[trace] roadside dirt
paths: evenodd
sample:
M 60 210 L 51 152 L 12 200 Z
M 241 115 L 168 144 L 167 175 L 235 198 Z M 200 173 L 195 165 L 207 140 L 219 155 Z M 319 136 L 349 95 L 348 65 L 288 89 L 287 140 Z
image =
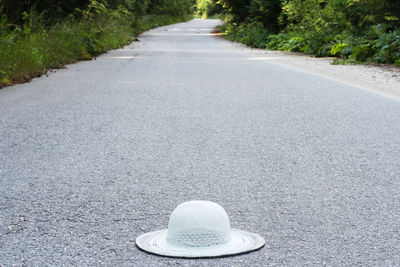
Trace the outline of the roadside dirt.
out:
M 314 57 L 302 54 L 282 52 L 278 51 L 268 51 L 260 49 L 253 49 L 252 54 L 261 60 L 268 60 L 275 63 L 291 67 L 324 76 L 325 77 L 362 88 L 400 101 L 400 68 L 389 65 L 374 65 L 370 64 L 366 65 L 359 64 L 355 65 L 332 65 L 334 58 L 314 58 Z
M 400 67 L 395 67 L 391 65 L 362 64 L 350 65 L 332 65 L 334 58 L 316 58 L 312 56 L 300 53 L 277 51 L 271 51 L 260 49 L 250 48 L 242 44 L 231 42 L 231 43 L 239 49 L 251 49 L 251 53 L 255 60 L 263 60 L 271 62 L 300 70 L 323 76 L 330 79 L 362 88 L 362 89 L 377 93 L 396 100 L 400 102 Z M 230 42 L 221 36 L 217 29 L 212 33 L 228 42 Z

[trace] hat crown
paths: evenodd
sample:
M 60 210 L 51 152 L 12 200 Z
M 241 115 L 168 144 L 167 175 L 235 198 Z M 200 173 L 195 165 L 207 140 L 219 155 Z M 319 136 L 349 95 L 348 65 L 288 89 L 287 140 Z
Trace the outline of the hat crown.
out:
M 223 244 L 231 240 L 231 230 L 228 216 L 225 210 L 219 204 L 209 201 L 189 201 L 181 204 L 172 212 L 168 225 L 167 240 L 170 242 L 181 245 L 195 247 L 200 247 Z

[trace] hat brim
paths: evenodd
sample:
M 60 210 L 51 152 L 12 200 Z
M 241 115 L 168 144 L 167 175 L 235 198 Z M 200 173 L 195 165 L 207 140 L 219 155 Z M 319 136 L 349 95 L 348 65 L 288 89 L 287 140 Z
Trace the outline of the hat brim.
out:
M 231 233 L 232 239 L 228 242 L 223 244 L 204 247 L 194 247 L 172 244 L 166 240 L 167 233 L 167 229 L 163 230 L 146 233 L 141 235 L 136 238 L 136 245 L 141 249 L 147 252 L 163 256 L 183 258 L 206 258 L 226 256 L 241 254 L 257 250 L 264 246 L 265 240 L 260 235 L 236 229 L 231 229 Z

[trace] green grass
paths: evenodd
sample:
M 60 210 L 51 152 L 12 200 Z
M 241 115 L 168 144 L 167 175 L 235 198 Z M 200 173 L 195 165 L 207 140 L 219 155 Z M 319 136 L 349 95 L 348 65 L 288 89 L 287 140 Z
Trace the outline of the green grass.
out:
M 191 17 L 176 17 L 164 15 L 157 16 L 149 15 L 136 19 L 131 13 L 123 9 L 111 10 L 93 16 L 85 16 L 78 20 L 71 18 L 50 27 L 46 26 L 41 16 L 34 13 L 26 14 L 25 24 L 21 26 L 9 25 L 5 18 L 0 19 L 0 87 L 16 83 L 27 81 L 44 73 L 50 69 L 59 68 L 66 64 L 72 63 L 81 60 L 88 60 L 108 50 L 121 47 L 133 41 L 139 33 L 152 28 L 189 19 Z

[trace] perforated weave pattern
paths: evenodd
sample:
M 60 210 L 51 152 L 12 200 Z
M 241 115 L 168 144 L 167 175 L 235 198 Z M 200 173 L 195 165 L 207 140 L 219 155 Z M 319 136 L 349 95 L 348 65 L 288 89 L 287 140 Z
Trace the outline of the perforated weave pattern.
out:
M 168 239 L 177 242 L 182 243 L 189 246 L 196 247 L 204 246 L 208 246 L 226 243 L 227 241 L 225 236 L 223 233 L 215 231 L 203 231 L 201 232 L 180 232 L 168 237 Z

